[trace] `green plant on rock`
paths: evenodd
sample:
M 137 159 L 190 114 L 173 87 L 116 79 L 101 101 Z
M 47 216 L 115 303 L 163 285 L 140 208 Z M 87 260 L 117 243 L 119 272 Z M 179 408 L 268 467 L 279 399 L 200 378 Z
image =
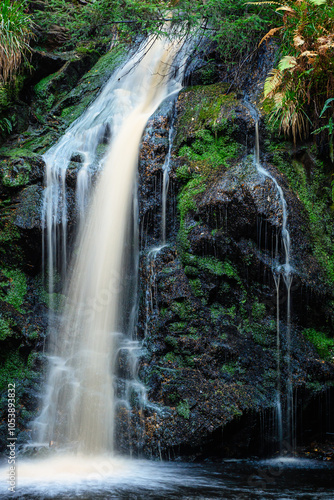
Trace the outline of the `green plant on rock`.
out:
M 182 400 L 177 406 L 177 408 L 176 408 L 179 415 L 186 419 L 189 419 L 190 415 L 190 409 L 188 400 Z
M 264 37 L 261 42 L 279 34 L 282 39 L 282 56 L 277 68 L 273 69 L 265 82 L 264 93 L 264 102 L 272 120 L 278 122 L 281 130 L 286 135 L 291 135 L 295 143 L 298 137 L 302 139 L 308 136 L 311 128 L 320 124 L 320 119 L 326 111 L 327 124 L 317 129 L 319 133 L 329 128 L 333 114 L 327 107 L 324 111 L 324 103 L 333 95 L 334 87 L 334 11 L 333 0 L 280 0 L 271 2 L 248 2 L 253 5 L 274 5 L 277 13 L 282 16 L 282 25 L 271 29 Z M 319 115 L 321 108 L 323 112 Z
M 12 79 L 17 72 L 22 62 L 27 60 L 27 54 L 30 50 L 29 42 L 34 37 L 33 30 L 33 23 L 30 16 L 25 11 L 27 5 L 26 1 L 2 0 L 0 7 L 0 80 L 6 82 Z
M 327 336 L 324 332 L 318 331 L 312 328 L 309 328 L 302 331 L 303 336 L 310 342 L 314 345 L 320 357 L 327 360 L 334 360 L 334 339 Z
M 2 271 L 5 277 L 8 278 L 8 281 L 0 283 L 0 297 L 20 312 L 25 312 L 22 310 L 22 306 L 27 290 L 27 282 L 26 277 L 23 272 L 17 269 L 12 269 L 10 270 L 4 270 Z

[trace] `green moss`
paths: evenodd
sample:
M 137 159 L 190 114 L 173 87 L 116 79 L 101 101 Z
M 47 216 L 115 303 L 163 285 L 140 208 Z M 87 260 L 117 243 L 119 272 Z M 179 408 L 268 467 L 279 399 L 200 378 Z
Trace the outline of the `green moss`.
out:
M 0 317 L 0 340 L 4 340 L 12 335 L 12 331 L 11 330 L 9 321 L 2 317 Z
M 0 367 L 0 391 L 6 390 L 9 383 L 15 383 L 29 376 L 29 370 L 26 365 L 24 358 L 16 351 L 12 351 L 6 354 L 6 358 L 4 362 Z
M 188 400 L 183 400 L 178 404 L 177 408 L 176 408 L 179 415 L 186 419 L 189 419 L 190 417 L 190 409 Z
M 210 308 L 211 318 L 215 321 L 216 321 L 224 315 L 225 315 L 225 308 L 219 304 L 218 303 L 214 303 Z
M 235 94 L 231 93 L 226 96 L 227 85 L 223 83 L 219 83 L 207 86 L 196 86 L 186 90 L 180 95 L 179 102 L 179 117 L 177 125 L 177 135 L 175 141 L 176 147 L 179 147 L 182 143 L 186 142 L 188 137 L 194 137 L 196 133 L 201 130 L 210 128 L 216 132 L 225 130 L 229 119 L 233 121 L 234 115 L 234 109 L 237 102 Z
M 194 266 L 187 265 L 184 267 L 184 271 L 187 276 L 191 276 L 193 277 L 198 276 L 199 272 L 198 268 Z
M 172 352 L 169 352 L 164 356 L 163 361 L 174 364 L 179 367 L 182 367 L 183 365 L 183 361 L 182 357 Z
M 173 322 L 175 323 L 170 323 L 168 327 L 171 332 L 179 333 L 183 333 L 187 326 L 187 323 L 185 322 Z
M 6 209 L 1 211 L 0 216 L 0 254 L 2 254 L 2 258 L 3 262 L 7 260 L 9 256 L 8 253 L 9 247 L 11 252 L 11 256 L 10 261 L 13 262 L 13 252 L 15 247 L 15 253 L 16 257 L 20 257 L 20 249 L 16 248 L 15 245 L 18 241 L 20 237 L 20 234 L 17 227 L 13 223 L 13 214 L 11 211 L 11 207 L 8 207 L 8 212 Z
M 201 280 L 198 278 L 194 279 L 189 279 L 189 283 L 193 293 L 196 297 L 205 297 L 205 294 L 202 289 Z
M 265 318 L 266 314 L 266 308 L 265 304 L 257 302 L 254 302 L 252 306 L 252 316 L 255 321 L 257 321 Z
M 305 338 L 314 345 L 319 355 L 322 359 L 329 360 L 334 360 L 334 339 L 329 337 L 323 332 L 310 328 L 302 330 L 302 333 Z
M 313 171 L 308 175 L 306 167 L 301 161 L 293 160 L 292 162 L 290 156 L 287 152 L 287 146 L 280 144 L 268 143 L 267 147 L 272 152 L 273 158 L 273 162 L 288 178 L 291 186 L 305 207 L 309 220 L 309 224 L 312 239 L 313 253 L 322 267 L 327 281 L 332 285 L 334 281 L 334 257 L 333 238 L 334 212 L 332 202 L 332 190 L 330 184 L 330 179 L 327 172 L 324 163 L 314 157 L 311 158 L 314 164 Z
M 172 336 L 168 335 L 165 338 L 165 343 L 169 345 L 173 348 L 177 348 L 178 344 L 178 339 Z
M 262 323 L 251 323 L 250 327 L 252 334 L 253 340 L 258 344 L 265 347 L 274 345 L 275 338 L 272 331 L 270 331 L 266 325 Z
M 178 315 L 181 320 L 188 320 L 193 318 L 194 314 L 194 309 L 193 304 L 189 301 L 184 301 L 180 302 L 174 301 L 171 305 L 171 310 L 177 315 Z
M 237 374 L 241 375 L 245 373 L 246 370 L 242 368 L 238 362 L 237 361 L 233 361 L 225 364 L 221 367 L 221 371 L 223 374 L 227 374 L 233 376 Z
M 78 85 L 64 98 L 62 108 L 61 117 L 67 126 L 80 116 L 95 98 L 98 91 L 115 70 L 121 65 L 127 54 L 125 46 L 118 45 L 99 59 L 97 63 L 82 77 Z
M 9 290 L 8 287 L 8 282 L 1 282 L 0 285 L 1 290 L 0 297 L 5 301 L 10 304 L 14 307 L 20 312 L 24 312 L 22 305 L 24 301 L 25 296 L 27 292 L 27 282 L 26 277 L 23 272 L 17 269 L 5 269 L 1 272 L 8 278 L 9 282 Z
M 213 134 L 207 130 L 201 130 L 196 132 L 195 139 L 190 146 L 186 145 L 179 150 L 179 156 L 187 158 L 193 168 L 200 168 L 201 170 L 216 169 L 220 166 L 228 167 L 231 159 L 238 157 L 242 149 L 241 145 L 233 140 L 229 135 L 233 130 L 231 127 L 228 134 L 215 138 Z

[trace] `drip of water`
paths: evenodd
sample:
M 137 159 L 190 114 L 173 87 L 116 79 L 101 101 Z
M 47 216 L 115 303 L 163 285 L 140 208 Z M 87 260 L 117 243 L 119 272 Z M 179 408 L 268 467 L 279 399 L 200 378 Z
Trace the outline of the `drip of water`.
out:
M 146 264 L 146 279 L 145 302 L 145 338 L 148 333 L 149 325 L 156 311 L 157 306 L 156 301 L 157 294 L 156 283 L 156 274 L 155 270 L 156 266 L 156 259 L 161 250 L 166 247 L 166 245 L 162 245 L 158 247 L 154 247 L 150 249 L 147 255 Z
M 255 119 L 255 143 L 254 162 L 257 170 L 260 175 L 270 179 L 273 183 L 279 198 L 282 209 L 282 232 L 281 234 L 284 248 L 285 262 L 281 265 L 278 261 L 278 251 L 276 251 L 276 264 L 273 270 L 277 296 L 277 397 L 276 401 L 277 417 L 278 435 L 280 450 L 282 453 L 283 445 L 283 424 L 281 398 L 281 377 L 280 354 L 280 324 L 279 320 L 280 308 L 279 294 L 280 282 L 280 274 L 282 274 L 286 289 L 287 299 L 287 309 L 286 313 L 287 323 L 286 337 L 287 345 L 287 369 L 288 377 L 287 382 L 286 399 L 286 441 L 294 447 L 294 422 L 293 391 L 291 365 L 291 286 L 293 278 L 292 273 L 292 268 L 290 262 L 290 255 L 291 251 L 290 244 L 290 235 L 287 226 L 288 216 L 287 205 L 282 188 L 271 174 L 261 165 L 260 158 L 259 123 L 257 112 L 248 102 L 247 105 Z
M 182 42 L 150 39 L 138 54 L 113 76 L 97 100 L 69 130 L 61 141 L 45 155 L 47 182 L 44 210 L 44 219 L 47 232 L 50 286 L 53 291 L 53 274 L 57 257 L 58 225 L 62 226 L 64 246 L 66 246 L 67 207 L 65 186 L 66 170 L 74 152 L 83 152 L 85 159 L 78 197 L 82 214 L 84 214 L 87 189 L 87 173 L 96 152 L 96 147 L 105 135 L 106 123 L 111 131 L 111 144 L 87 214 L 79 232 L 77 246 L 78 250 L 67 287 L 67 298 L 60 327 L 53 339 L 50 373 L 42 413 L 36 422 L 39 443 L 54 442 L 89 453 L 111 452 L 113 448 L 115 397 L 114 392 L 116 359 L 120 348 L 132 351 L 138 348 L 125 340 L 133 331 L 121 331 L 125 324 L 131 329 L 131 319 L 137 300 L 126 285 L 129 262 L 129 248 L 138 241 L 138 230 L 128 230 L 131 211 L 136 216 L 132 203 L 138 154 L 141 137 L 147 120 L 164 99 L 181 90 L 182 72 L 176 71 L 171 79 L 171 67 Z M 126 379 L 128 388 L 125 392 L 125 399 L 133 389 L 144 398 L 142 391 L 132 373 Z M 62 254 L 66 266 L 66 247 Z M 129 315 L 129 322 L 123 319 Z M 129 241 L 130 232 L 133 240 Z
M 165 244 L 166 242 L 166 221 L 167 199 L 168 189 L 169 185 L 169 181 L 170 163 L 173 144 L 173 141 L 175 137 L 175 131 L 174 127 L 175 117 L 175 110 L 173 110 L 173 113 L 169 131 L 169 145 L 168 150 L 163 167 L 163 175 L 162 198 L 162 243 Z

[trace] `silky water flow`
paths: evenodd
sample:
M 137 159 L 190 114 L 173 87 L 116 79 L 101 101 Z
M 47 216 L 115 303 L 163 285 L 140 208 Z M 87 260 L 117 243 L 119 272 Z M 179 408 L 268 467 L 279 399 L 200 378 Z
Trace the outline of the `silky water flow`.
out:
M 295 445 L 293 388 L 292 383 L 291 360 L 291 286 L 293 278 L 292 269 L 290 262 L 291 256 L 290 235 L 287 224 L 288 220 L 288 212 L 287 205 L 282 188 L 271 174 L 261 165 L 260 157 L 259 122 L 257 112 L 248 102 L 247 105 L 255 119 L 255 165 L 258 172 L 262 177 L 270 179 L 273 183 L 278 196 L 282 211 L 282 227 L 281 236 L 283 244 L 285 262 L 281 265 L 278 261 L 278 251 L 276 251 L 276 261 L 273 266 L 273 274 L 276 290 L 276 315 L 277 329 L 276 340 L 277 362 L 276 414 L 277 424 L 277 435 L 280 455 L 285 451 L 289 451 L 293 450 Z M 283 421 L 281 371 L 281 353 L 280 310 L 280 300 L 279 295 L 280 289 L 281 275 L 283 279 L 286 289 L 286 339 L 287 351 L 286 360 L 287 366 L 286 401 L 285 424 Z M 283 440 L 289 449 L 290 450 L 283 450 Z
M 123 68 L 115 73 L 99 97 L 79 120 L 71 127 L 62 140 L 45 155 L 47 182 L 44 209 L 44 217 L 47 245 L 48 269 L 50 293 L 54 291 L 54 275 L 59 256 L 59 247 L 62 247 L 63 270 L 67 265 L 66 248 L 67 228 L 66 171 L 73 155 L 80 154 L 84 161 L 78 175 L 77 197 L 81 228 L 78 238 L 72 269 L 68 283 L 67 298 L 60 324 L 51 340 L 50 370 L 42 413 L 35 422 L 39 443 L 52 443 L 86 453 L 113 452 L 114 418 L 116 399 L 114 392 L 115 358 L 121 337 L 127 337 L 123 345 L 132 351 L 136 348 L 131 340 L 131 332 L 120 332 L 124 316 L 123 298 L 132 292 L 125 289 L 124 277 L 126 262 L 124 255 L 127 236 L 131 218 L 139 146 L 144 128 L 149 117 L 167 96 L 177 93 L 181 88 L 183 63 L 178 63 L 179 70 L 173 67 L 173 62 L 181 47 L 181 42 L 149 39 Z M 96 148 L 107 132 L 111 137 L 109 151 L 101 166 L 97 184 L 87 211 L 90 169 L 96 162 Z

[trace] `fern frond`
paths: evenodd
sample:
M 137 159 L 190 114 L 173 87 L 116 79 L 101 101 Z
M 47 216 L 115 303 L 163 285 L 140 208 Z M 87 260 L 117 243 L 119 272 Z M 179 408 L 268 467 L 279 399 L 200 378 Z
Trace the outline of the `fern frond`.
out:
M 287 12 L 293 15 L 294 16 L 296 16 L 296 11 L 290 7 L 285 5 L 283 6 L 282 6 L 276 9 L 276 12 L 281 11 Z
M 259 5 L 261 6 L 265 4 L 270 5 L 281 5 L 281 2 L 269 1 L 260 1 L 258 2 L 247 2 L 244 4 L 249 5 Z
M 283 28 L 285 27 L 283 26 L 279 27 L 277 27 L 270 30 L 260 41 L 258 46 L 260 47 L 261 44 L 265 41 L 266 41 Z
M 296 66 L 297 62 L 296 58 L 293 56 L 284 56 L 280 61 L 278 65 L 278 69 L 281 71 L 285 71 L 283 70 L 294 68 L 292 67 Z
M 305 43 L 305 40 L 298 34 L 296 34 L 293 39 L 294 44 L 295 48 L 298 48 Z
M 273 69 L 270 73 L 268 77 L 266 78 L 264 86 L 264 98 L 271 97 L 271 96 L 280 85 L 282 81 L 282 74 L 280 70 L 278 69 Z

